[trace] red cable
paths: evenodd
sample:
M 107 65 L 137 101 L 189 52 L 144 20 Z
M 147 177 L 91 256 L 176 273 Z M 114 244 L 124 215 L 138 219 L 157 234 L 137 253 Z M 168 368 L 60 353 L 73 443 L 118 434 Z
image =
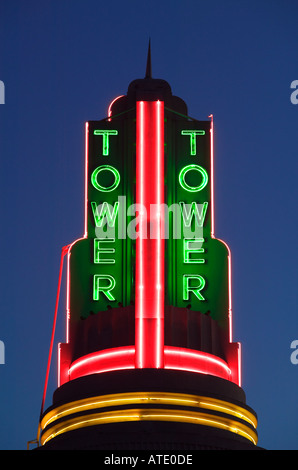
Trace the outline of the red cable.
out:
M 56 324 L 58 309 L 60 293 L 61 284 L 63 269 L 64 256 L 68 253 L 69 247 L 71 245 L 68 245 L 64 247 L 63 246 L 62 250 L 60 262 L 60 267 L 57 292 L 55 310 L 51 337 L 50 348 L 48 358 L 46 375 L 43 393 L 39 422 L 37 437 L 37 441 L 39 441 L 40 425 L 42 416 L 44 409 L 49 375 L 53 348 L 55 332 Z

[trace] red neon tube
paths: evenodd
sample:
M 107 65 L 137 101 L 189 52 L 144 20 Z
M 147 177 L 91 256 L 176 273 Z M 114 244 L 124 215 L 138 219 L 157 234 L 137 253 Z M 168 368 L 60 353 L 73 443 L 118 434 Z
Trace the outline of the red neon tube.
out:
M 163 225 L 164 221 L 162 212 L 164 200 L 164 103 L 160 101 L 138 101 L 136 111 L 136 198 L 139 226 L 138 237 L 136 241 L 136 276 L 135 299 L 135 326 L 136 368 L 163 368 L 164 344 L 164 247 Z
M 236 383 L 239 385 L 235 379 L 233 372 L 227 363 L 219 357 L 204 352 L 182 348 L 165 346 L 164 351 L 164 368 L 167 369 L 189 371 L 201 374 L 207 374 L 217 376 Z M 94 352 L 79 358 L 72 363 L 69 370 L 70 380 L 92 374 L 125 369 L 135 369 L 135 348 L 132 346 L 127 346 Z

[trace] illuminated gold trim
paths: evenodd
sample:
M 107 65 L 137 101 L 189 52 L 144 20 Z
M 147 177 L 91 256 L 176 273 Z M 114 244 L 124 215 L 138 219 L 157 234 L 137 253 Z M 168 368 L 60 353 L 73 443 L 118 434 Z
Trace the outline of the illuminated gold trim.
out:
M 189 394 L 184 394 L 161 392 L 134 392 L 132 393 L 110 394 L 88 398 L 71 402 L 51 410 L 44 416 L 41 422 L 41 427 L 43 430 L 50 424 L 59 419 L 67 416 L 73 414 L 105 407 L 142 404 L 161 405 L 190 406 L 196 408 L 201 408 L 213 411 L 218 411 L 230 415 L 234 418 L 239 418 L 247 422 L 255 428 L 257 427 L 257 420 L 254 414 L 242 407 L 225 401 L 208 397 Z M 131 411 L 115 411 L 117 419 L 110 414 L 108 414 L 110 420 L 120 419 L 122 422 L 124 417 L 120 414 L 126 413 L 130 416 L 129 420 L 131 420 Z M 73 422 L 77 419 L 81 422 L 85 422 L 87 418 L 81 417 L 72 419 L 66 422 Z M 173 410 L 173 414 L 184 414 L 184 411 L 177 410 Z M 91 426 L 93 419 L 101 413 L 90 415 Z M 55 433 L 52 428 L 48 431 L 50 434 Z M 65 422 L 60 425 L 65 429 Z M 96 420 L 103 422 L 101 417 Z M 102 413 L 101 416 L 106 416 L 106 413 Z M 215 421 L 219 421 L 216 416 Z M 45 438 L 43 435 L 43 443 Z M 191 411 L 190 413 L 196 413 Z
M 41 424 L 42 430 L 54 420 L 62 418 L 70 414 L 104 407 L 115 406 L 121 406 L 129 404 L 151 404 L 187 406 L 198 407 L 226 413 L 244 420 L 248 422 L 255 428 L 257 427 L 257 420 L 253 413 L 241 407 L 228 402 L 213 398 L 188 394 L 182 394 L 162 392 L 135 392 L 131 393 L 110 394 L 79 400 L 62 405 L 52 410 L 46 414 L 42 420 Z
M 205 425 L 221 429 L 227 430 L 242 436 L 249 440 L 256 445 L 257 443 L 257 436 L 256 432 L 244 424 L 229 418 L 217 416 L 212 416 L 207 413 L 187 411 L 188 410 L 150 409 L 118 410 L 92 414 L 76 417 L 60 423 L 53 426 L 44 433 L 41 438 L 41 444 L 43 445 L 53 438 L 63 433 L 73 430 L 95 425 L 117 422 L 140 421 L 162 421 L 181 422 Z

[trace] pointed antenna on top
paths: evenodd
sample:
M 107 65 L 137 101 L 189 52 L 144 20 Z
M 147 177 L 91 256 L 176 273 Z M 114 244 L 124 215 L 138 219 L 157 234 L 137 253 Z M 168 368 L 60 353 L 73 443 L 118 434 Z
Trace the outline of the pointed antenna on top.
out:
M 149 42 L 147 58 L 146 73 L 146 74 L 145 78 L 152 78 L 152 74 L 151 59 L 151 46 L 150 39 L 149 37 Z

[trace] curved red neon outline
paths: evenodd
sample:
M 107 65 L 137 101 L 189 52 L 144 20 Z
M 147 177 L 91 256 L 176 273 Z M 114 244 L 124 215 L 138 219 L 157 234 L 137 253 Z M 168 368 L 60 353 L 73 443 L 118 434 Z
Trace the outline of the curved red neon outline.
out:
M 164 368 L 169 369 L 193 372 L 203 374 L 208 374 L 223 378 L 232 381 L 232 373 L 227 363 L 223 360 L 210 354 L 194 350 L 190 350 L 185 348 L 181 348 L 165 346 L 164 351 Z M 122 347 L 105 350 L 92 353 L 80 358 L 73 362 L 69 370 L 70 380 L 92 374 L 125 369 L 135 369 L 135 349 L 133 345 L 126 347 Z
M 130 369 L 135 368 L 135 349 L 134 346 L 113 348 L 106 350 L 104 350 L 89 354 L 78 359 L 71 364 L 69 371 L 70 380 L 87 375 L 117 370 Z
M 214 129 L 213 116 L 212 114 L 208 116 L 211 118 L 210 137 L 210 143 L 211 165 L 211 237 L 215 239 L 214 228 Z M 229 304 L 228 308 L 229 326 L 229 341 L 232 342 L 232 303 L 231 280 L 231 251 L 227 243 L 222 240 L 217 238 L 217 240 L 224 244 L 228 251 L 228 281 L 229 289 L 228 298 Z
M 214 127 L 213 114 L 211 114 L 207 117 L 211 118 L 210 137 L 210 143 L 211 165 L 211 199 L 212 203 L 211 210 L 211 237 L 215 239 L 214 219 L 215 221 L 214 212 Z M 220 242 L 224 244 L 228 252 L 228 290 L 229 288 L 228 297 L 228 310 L 229 332 L 229 342 L 232 343 L 233 339 L 233 335 L 232 308 L 232 272 L 231 251 L 229 247 L 226 242 L 222 240 L 217 238 Z M 241 346 L 238 342 L 238 383 L 241 387 Z
M 111 121 L 111 119 L 110 119 L 112 115 L 111 112 L 112 105 L 119 99 L 124 96 L 126 95 L 121 95 L 117 96 L 117 97 L 113 99 L 108 108 L 108 117 L 109 117 L 108 121 Z
M 204 352 L 183 348 L 165 346 L 165 369 L 171 369 L 189 371 L 198 373 L 214 375 L 231 381 L 231 370 L 226 362 L 218 357 Z

